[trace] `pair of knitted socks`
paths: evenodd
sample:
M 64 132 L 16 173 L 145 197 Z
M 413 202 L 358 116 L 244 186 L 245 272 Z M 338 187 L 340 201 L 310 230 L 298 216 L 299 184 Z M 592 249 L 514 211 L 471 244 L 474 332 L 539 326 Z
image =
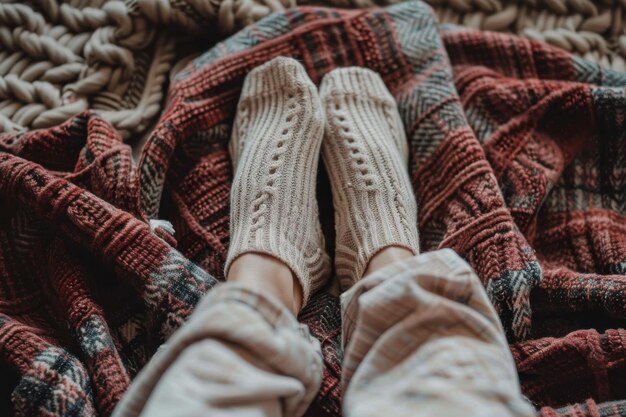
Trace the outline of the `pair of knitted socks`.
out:
M 345 289 L 361 278 L 371 258 L 386 247 L 399 246 L 418 254 L 417 209 L 407 171 L 408 148 L 401 120 L 394 100 L 379 75 L 369 69 L 353 67 L 336 69 L 325 76 L 318 91 L 302 66 L 293 59 L 280 57 L 272 60 L 250 72 L 245 80 L 238 106 L 230 147 L 235 173 L 231 194 L 231 242 L 226 264 L 226 273 L 235 259 L 244 253 L 263 253 L 273 256 L 286 264 L 301 284 L 304 305 L 310 294 L 324 285 L 331 272 L 331 261 L 325 250 L 324 237 L 321 230 L 315 193 L 320 148 L 330 180 L 335 211 L 336 239 L 335 270 L 341 286 Z

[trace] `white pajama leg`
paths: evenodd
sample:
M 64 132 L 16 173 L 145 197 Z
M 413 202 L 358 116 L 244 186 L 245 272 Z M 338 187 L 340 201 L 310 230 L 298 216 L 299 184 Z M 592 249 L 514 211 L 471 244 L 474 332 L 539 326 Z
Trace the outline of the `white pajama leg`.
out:
M 311 336 L 306 326 L 300 324 L 290 312 L 273 300 L 237 284 L 226 283 L 214 288 L 197 307 L 190 319 L 153 358 L 137 377 L 113 414 L 114 417 L 224 416 L 231 417 L 300 417 L 306 410 L 317 393 L 321 382 L 322 362 L 319 342 Z
M 522 396 L 516 370 L 500 322 L 478 278 L 468 265 L 451 250 L 447 249 L 416 256 L 393 264 L 364 278 L 342 296 L 342 310 L 345 357 L 344 362 L 344 417 L 390 416 L 473 417 L 522 417 L 535 415 L 533 408 Z

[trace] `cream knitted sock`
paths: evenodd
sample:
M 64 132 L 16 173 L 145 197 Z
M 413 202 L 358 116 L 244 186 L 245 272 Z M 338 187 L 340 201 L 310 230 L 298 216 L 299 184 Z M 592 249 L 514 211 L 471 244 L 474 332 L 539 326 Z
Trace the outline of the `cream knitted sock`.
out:
M 324 239 L 319 222 L 318 207 L 315 194 L 319 152 L 323 136 L 324 117 L 316 87 L 298 62 L 290 58 L 278 57 L 252 70 L 244 81 L 230 144 L 230 152 L 236 169 L 231 192 L 231 239 L 225 269 L 227 275 L 231 264 L 240 255 L 253 252 L 268 254 L 287 264 L 302 286 L 304 307 L 310 294 L 322 286 L 331 273 L 330 259 L 325 251 Z
M 335 210 L 335 225 L 337 234 L 335 263 L 337 276 L 343 289 L 347 289 L 361 278 L 371 258 L 382 249 L 391 246 L 403 247 L 417 254 L 419 250 L 417 226 L 417 208 L 407 169 L 408 147 L 396 104 L 379 75 L 369 69 L 353 67 L 336 69 L 325 76 L 320 87 L 320 94 L 327 117 L 325 138 L 322 147 L 323 159 L 330 178 Z

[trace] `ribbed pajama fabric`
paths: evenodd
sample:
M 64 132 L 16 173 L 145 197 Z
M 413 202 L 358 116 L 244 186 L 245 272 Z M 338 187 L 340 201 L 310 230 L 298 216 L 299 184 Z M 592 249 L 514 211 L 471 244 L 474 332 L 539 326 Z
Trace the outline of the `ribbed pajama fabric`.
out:
M 514 362 L 508 347 L 501 324 L 478 278 L 466 262 L 449 248 L 409 258 L 393 264 L 366 277 L 342 295 L 344 362 L 343 383 L 344 387 L 343 408 L 345 417 L 393 416 L 482 417 L 511 417 L 534 416 L 534 409 L 522 396 Z
M 342 310 L 345 357 L 344 366 L 344 417 L 390 416 L 485 417 L 522 417 L 534 415 L 534 409 L 522 396 L 514 364 L 499 320 L 478 278 L 467 264 L 453 250 L 446 249 L 405 259 L 375 273 L 359 282 L 342 296 Z M 318 342 L 289 312 L 272 300 L 236 284 L 228 283 L 219 286 L 204 299 L 191 319 L 153 359 L 140 374 L 114 413 L 114 417 L 157 416 L 300 417 L 318 392 L 321 376 L 321 355 Z

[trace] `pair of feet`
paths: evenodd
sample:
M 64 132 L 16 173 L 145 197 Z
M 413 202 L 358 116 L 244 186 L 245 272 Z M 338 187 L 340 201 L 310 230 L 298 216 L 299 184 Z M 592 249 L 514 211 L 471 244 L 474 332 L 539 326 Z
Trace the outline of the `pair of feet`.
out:
M 227 280 L 243 282 L 274 295 L 296 314 L 310 295 L 325 284 L 332 270 L 321 229 L 315 191 L 320 150 L 330 179 L 335 211 L 336 240 L 335 271 L 342 289 L 346 289 L 367 273 L 391 260 L 418 253 L 417 209 L 407 171 L 408 149 L 402 123 L 394 100 L 379 75 L 369 69 L 353 67 L 336 69 L 325 76 L 318 91 L 302 66 L 294 59 L 278 57 L 252 70 L 244 81 L 230 144 L 230 151 L 235 171 L 231 195 L 231 241 L 225 269 Z

